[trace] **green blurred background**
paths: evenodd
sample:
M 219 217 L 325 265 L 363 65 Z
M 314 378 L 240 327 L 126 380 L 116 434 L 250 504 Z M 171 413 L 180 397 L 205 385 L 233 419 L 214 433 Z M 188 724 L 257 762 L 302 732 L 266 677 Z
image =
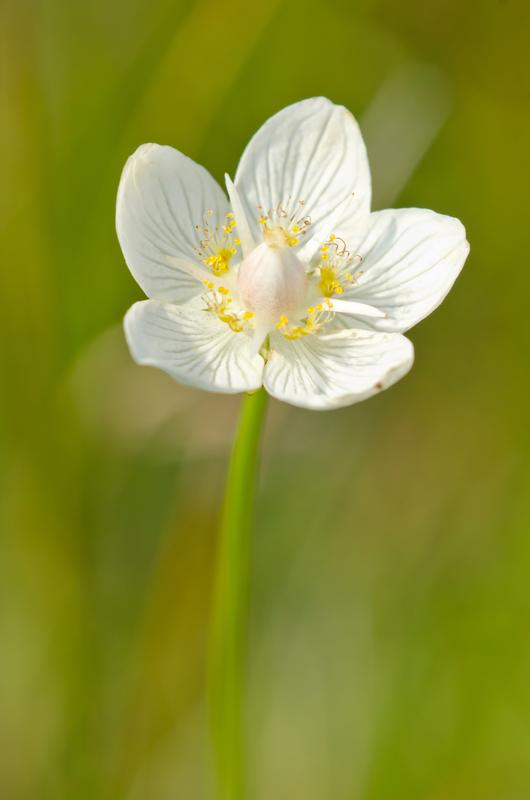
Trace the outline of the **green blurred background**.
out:
M 132 364 L 123 342 L 121 319 L 128 306 L 142 296 L 123 262 L 114 231 L 115 192 L 125 158 L 144 140 L 172 144 L 206 165 L 216 177 L 232 172 L 249 135 L 272 113 L 302 97 L 323 94 L 349 107 L 361 121 L 373 168 L 375 205 L 423 206 L 460 217 L 467 226 L 472 252 L 462 275 L 442 308 L 412 332 L 418 358 L 411 374 L 393 389 L 363 404 L 335 412 L 315 414 L 272 402 L 266 432 L 253 555 L 248 732 L 252 800 L 527 800 L 530 796 L 530 486 L 529 375 L 530 9 L 527 0 L 307 0 L 303 3 L 200 0 L 194 4 L 167 0 L 102 2 L 7 0 L 2 9 L 2 192 L 0 489 L 0 797 L 4 800 L 203 800 L 212 798 L 204 694 L 205 653 L 218 511 L 238 400 L 181 388 L 161 373 Z

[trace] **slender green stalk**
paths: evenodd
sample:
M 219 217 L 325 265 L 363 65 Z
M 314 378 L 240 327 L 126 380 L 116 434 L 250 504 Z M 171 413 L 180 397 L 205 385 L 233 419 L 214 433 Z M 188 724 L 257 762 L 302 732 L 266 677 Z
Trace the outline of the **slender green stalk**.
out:
M 219 800 L 242 800 L 245 796 L 243 706 L 250 555 L 250 546 L 259 444 L 267 402 L 267 395 L 263 388 L 255 393 L 245 396 L 231 456 L 220 533 L 216 580 L 214 591 L 209 671 L 210 713 Z

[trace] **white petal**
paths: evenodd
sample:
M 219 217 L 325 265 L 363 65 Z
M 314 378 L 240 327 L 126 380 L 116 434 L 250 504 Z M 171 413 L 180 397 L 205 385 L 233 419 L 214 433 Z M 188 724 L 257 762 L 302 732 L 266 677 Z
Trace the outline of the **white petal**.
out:
M 126 336 L 132 356 L 138 363 L 158 367 L 179 382 L 213 392 L 232 393 L 255 390 L 262 385 L 263 359 L 257 354 L 253 337 L 244 333 L 235 333 L 209 312 L 190 306 L 173 306 L 150 300 L 136 303 L 127 312 L 124 322 Z
M 304 201 L 303 212 L 311 218 L 312 225 L 305 236 L 311 239 L 302 247 L 306 256 L 333 232 L 354 219 L 363 219 L 369 214 L 371 194 L 370 175 L 366 152 L 358 124 L 348 110 L 321 97 L 305 100 L 287 107 L 268 120 L 252 138 L 241 159 L 236 173 L 235 184 L 246 207 L 247 216 L 255 239 L 260 238 L 258 205 L 266 211 L 282 204 L 289 212 L 295 208 L 298 201 Z
M 247 216 L 245 204 L 243 203 L 235 186 L 228 174 L 225 174 L 225 181 L 233 212 L 236 220 L 238 236 L 241 242 L 241 249 L 245 257 L 249 255 L 259 242 L 255 242 Z
M 279 399 L 297 406 L 318 410 L 338 408 L 363 400 L 393 384 L 409 370 L 413 362 L 413 347 L 410 341 L 399 334 L 386 334 L 363 330 L 344 330 L 337 333 L 319 336 L 309 336 L 291 342 L 275 332 L 271 337 L 272 354 L 265 367 L 264 384 L 269 393 Z
M 152 144 L 141 145 L 128 160 L 123 171 L 118 192 L 116 214 L 116 225 L 118 236 L 127 265 L 140 286 L 150 298 L 175 302 L 184 302 L 201 291 L 201 279 L 212 275 L 201 262 L 195 251 L 201 236 L 194 226 L 203 224 L 204 214 L 210 209 L 213 213 L 208 219 L 211 228 L 224 222 L 229 206 L 223 191 L 205 169 L 171 147 Z
M 371 320 L 371 325 L 378 330 L 404 332 L 430 313 L 443 301 L 461 270 L 469 251 L 465 230 L 458 219 L 422 209 L 383 210 L 371 214 L 367 231 L 355 241 L 348 242 L 349 249 L 363 257 L 357 284 L 346 290 L 342 297 L 347 300 L 358 301 L 375 306 L 385 313 L 385 318 Z
M 332 301 L 332 309 L 336 312 L 354 315 L 359 315 L 363 317 L 381 318 L 385 318 L 385 313 L 377 308 L 368 304 L 349 300 L 338 299 L 334 297 Z

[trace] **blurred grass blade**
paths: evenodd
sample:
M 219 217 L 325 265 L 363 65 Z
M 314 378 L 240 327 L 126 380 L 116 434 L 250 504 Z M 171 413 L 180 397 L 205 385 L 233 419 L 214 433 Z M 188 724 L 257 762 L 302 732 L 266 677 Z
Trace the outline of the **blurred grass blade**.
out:
M 448 85 L 439 69 L 423 64 L 402 67 L 384 82 L 362 118 L 362 129 L 370 159 L 374 190 L 374 208 L 392 207 L 446 120 L 450 109 L 450 101 Z

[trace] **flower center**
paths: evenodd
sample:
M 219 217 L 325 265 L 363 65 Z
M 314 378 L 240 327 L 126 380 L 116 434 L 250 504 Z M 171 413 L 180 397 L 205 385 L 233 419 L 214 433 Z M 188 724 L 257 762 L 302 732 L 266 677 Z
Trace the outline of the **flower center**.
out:
M 289 247 L 278 243 L 274 240 L 259 245 L 244 259 L 239 268 L 238 281 L 239 292 L 245 307 L 251 309 L 261 321 L 271 323 L 271 328 L 282 315 L 297 314 L 303 306 L 307 288 L 307 279 L 305 267 Z

